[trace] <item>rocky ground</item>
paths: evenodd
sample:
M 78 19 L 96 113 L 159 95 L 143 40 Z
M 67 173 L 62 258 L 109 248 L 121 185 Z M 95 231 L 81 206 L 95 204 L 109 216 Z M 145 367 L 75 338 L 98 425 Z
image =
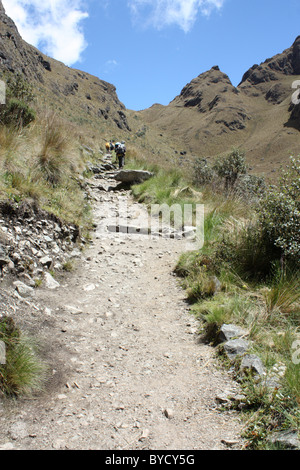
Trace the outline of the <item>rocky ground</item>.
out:
M 228 374 L 219 368 L 213 348 L 198 341 L 196 321 L 191 317 L 184 293 L 172 271 L 181 252 L 192 247 L 194 243 L 184 238 L 143 234 L 115 232 L 114 228 L 128 224 L 136 227 L 141 220 L 145 221 L 145 209 L 132 200 L 128 191 L 106 191 L 114 182 L 103 175 L 89 181 L 91 193 L 94 199 L 94 214 L 96 226 L 92 242 L 80 253 L 73 253 L 74 271 L 59 275 L 50 286 L 45 282 L 28 292 L 18 291 L 13 277 L 5 277 L 1 286 L 1 314 L 11 313 L 21 327 L 38 338 L 42 346 L 42 353 L 50 368 L 50 377 L 44 392 L 39 396 L 13 401 L 5 400 L 0 403 L 0 449 L 14 449 L 135 450 L 139 449 L 166 450 L 239 449 L 242 444 L 240 436 L 242 427 L 238 414 L 231 410 L 221 411 L 218 396 L 238 393 L 238 387 Z M 56 245 L 62 251 L 57 240 L 61 239 L 53 226 L 45 242 L 50 244 L 49 249 Z M 51 259 L 52 253 L 44 246 L 44 256 L 39 255 L 39 260 L 47 256 Z M 47 265 L 34 267 L 46 273 Z M 6 235 L 11 231 L 8 225 Z

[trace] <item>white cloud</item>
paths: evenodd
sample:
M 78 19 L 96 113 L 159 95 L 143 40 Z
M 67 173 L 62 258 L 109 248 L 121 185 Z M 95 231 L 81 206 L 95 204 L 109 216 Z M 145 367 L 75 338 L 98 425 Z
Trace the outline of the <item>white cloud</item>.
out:
M 71 65 L 80 60 L 81 54 L 87 46 L 84 35 L 81 28 L 81 22 L 89 16 L 83 9 L 82 0 L 2 0 L 6 12 L 15 22 L 23 39 L 41 50 L 48 55 L 69 65 Z
M 139 22 L 143 21 L 147 26 L 152 25 L 158 29 L 175 24 L 181 28 L 185 33 L 191 30 L 199 13 L 208 17 L 214 9 L 219 10 L 224 4 L 225 0 L 128 0 L 128 4 L 134 16 L 135 20 Z

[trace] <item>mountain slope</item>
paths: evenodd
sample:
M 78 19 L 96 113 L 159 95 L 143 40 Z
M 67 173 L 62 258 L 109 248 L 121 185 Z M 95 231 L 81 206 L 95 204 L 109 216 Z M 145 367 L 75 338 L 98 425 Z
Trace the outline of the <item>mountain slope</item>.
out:
M 114 86 L 87 73 L 67 67 L 62 63 L 46 56 L 38 50 L 24 41 L 20 35 L 13 21 L 7 16 L 0 0 L 0 72 L 7 71 L 14 73 L 21 73 L 34 87 L 34 92 L 37 97 L 40 107 L 53 107 L 63 116 L 76 123 L 89 126 L 97 131 L 113 131 L 126 134 L 129 130 L 125 107 L 119 100 Z
M 161 132 L 182 141 L 186 151 L 194 156 L 213 157 L 228 151 L 233 146 L 242 147 L 246 151 L 248 160 L 255 171 L 269 174 L 286 161 L 291 154 L 299 154 L 299 106 L 291 104 L 293 82 L 300 79 L 300 35 L 289 49 L 260 65 L 255 65 L 247 71 L 238 87 L 233 86 L 228 76 L 220 71 L 217 66 L 197 77 L 184 87 L 180 94 L 167 106 L 157 105 L 140 112 L 141 119 Z

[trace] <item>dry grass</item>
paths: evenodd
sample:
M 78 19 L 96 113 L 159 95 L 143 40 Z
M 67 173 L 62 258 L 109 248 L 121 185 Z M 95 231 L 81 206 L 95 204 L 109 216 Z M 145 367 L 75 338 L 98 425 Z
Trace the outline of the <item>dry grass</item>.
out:
M 33 134 L 37 134 L 36 150 L 35 148 L 36 155 L 33 164 L 35 178 L 44 177 L 46 181 L 53 185 L 57 185 L 62 179 L 63 175 L 67 174 L 76 169 L 78 158 L 75 151 L 73 131 L 53 112 L 48 112 L 38 122 L 33 130 Z

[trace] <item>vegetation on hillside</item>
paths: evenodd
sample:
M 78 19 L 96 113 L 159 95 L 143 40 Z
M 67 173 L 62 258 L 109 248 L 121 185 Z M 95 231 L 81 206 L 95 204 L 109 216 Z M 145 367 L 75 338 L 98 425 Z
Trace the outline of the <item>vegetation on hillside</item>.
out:
M 66 222 L 72 223 L 88 228 L 90 223 L 90 213 L 88 201 L 86 201 L 78 177 L 85 169 L 79 138 L 81 134 L 76 127 L 61 119 L 55 112 L 46 110 L 34 112 L 28 105 L 34 98 L 31 87 L 19 76 L 4 75 L 3 79 L 7 79 L 7 100 L 6 105 L 2 105 L 0 111 L 0 197 L 18 202 L 25 198 L 33 199 L 42 208 L 54 214 Z M 16 109 L 13 104 L 17 102 L 21 105 Z

